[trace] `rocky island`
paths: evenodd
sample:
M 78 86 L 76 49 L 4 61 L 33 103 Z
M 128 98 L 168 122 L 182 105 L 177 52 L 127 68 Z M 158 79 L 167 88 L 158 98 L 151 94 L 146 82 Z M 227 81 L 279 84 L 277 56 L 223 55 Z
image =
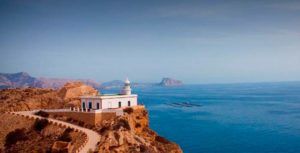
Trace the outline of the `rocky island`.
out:
M 92 125 L 61 115 L 55 115 L 45 112 L 37 114 L 46 119 L 35 119 L 19 116 L 12 113 L 6 113 L 4 112 L 27 111 L 41 109 L 59 109 L 71 107 L 80 107 L 80 101 L 79 97 L 86 94 L 93 95 L 98 94 L 96 89 L 79 82 L 75 82 L 64 85 L 61 89 L 26 88 L 4 89 L 0 90 L 0 115 L 1 119 L 0 136 L 0 152 L 74 152 L 79 149 L 85 144 L 87 137 L 85 133 L 79 130 L 74 130 L 65 126 L 60 126 L 49 121 L 51 118 L 62 121 L 69 124 L 73 124 L 95 132 L 101 137 L 97 142 L 96 149 L 90 152 L 106 153 L 113 152 L 128 153 L 126 152 L 171 153 L 181 153 L 182 151 L 178 145 L 160 136 L 149 127 L 148 113 L 145 107 L 136 106 L 124 109 L 124 115 L 105 120 L 98 124 Z
M 167 78 L 163 78 L 162 81 L 158 84 L 161 86 L 179 86 L 183 85 L 182 81 L 173 79 L 171 78 L 165 77 Z

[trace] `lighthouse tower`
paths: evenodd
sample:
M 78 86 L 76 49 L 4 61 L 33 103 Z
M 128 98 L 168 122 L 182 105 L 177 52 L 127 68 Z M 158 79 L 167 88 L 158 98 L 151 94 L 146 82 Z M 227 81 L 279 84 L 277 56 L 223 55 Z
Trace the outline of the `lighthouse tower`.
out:
M 126 95 L 131 95 L 131 91 L 130 82 L 127 77 L 124 83 L 124 86 L 121 92 L 121 94 Z

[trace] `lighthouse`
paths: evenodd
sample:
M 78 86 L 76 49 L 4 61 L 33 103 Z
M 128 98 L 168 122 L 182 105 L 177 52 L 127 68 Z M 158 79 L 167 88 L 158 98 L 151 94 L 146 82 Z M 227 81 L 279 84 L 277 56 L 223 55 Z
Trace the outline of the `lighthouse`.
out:
M 131 91 L 130 82 L 127 77 L 126 80 L 124 82 L 124 86 L 122 90 L 121 89 L 121 94 L 124 95 L 131 95 Z

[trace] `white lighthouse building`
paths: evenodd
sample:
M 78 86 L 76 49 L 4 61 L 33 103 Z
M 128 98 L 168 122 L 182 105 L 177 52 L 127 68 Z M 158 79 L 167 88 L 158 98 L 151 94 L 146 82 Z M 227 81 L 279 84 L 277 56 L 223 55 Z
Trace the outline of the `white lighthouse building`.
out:
M 85 109 L 92 110 L 110 109 L 117 108 L 129 107 L 138 105 L 137 99 L 137 95 L 135 94 L 131 94 L 131 91 L 130 82 L 127 77 L 124 83 L 124 87 L 122 89 L 119 94 L 100 94 L 100 91 L 98 95 L 94 96 L 81 96 L 81 108 L 85 110 Z
M 121 92 L 121 94 L 126 95 L 131 95 L 131 91 L 130 82 L 127 77 L 124 83 L 124 86 Z

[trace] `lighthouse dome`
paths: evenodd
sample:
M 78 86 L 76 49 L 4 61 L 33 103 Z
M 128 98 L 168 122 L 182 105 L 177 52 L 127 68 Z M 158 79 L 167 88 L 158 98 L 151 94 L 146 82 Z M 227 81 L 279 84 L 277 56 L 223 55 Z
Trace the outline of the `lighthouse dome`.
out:
M 126 84 L 130 84 L 130 82 L 128 78 L 125 78 L 127 79 L 123 82 Z

